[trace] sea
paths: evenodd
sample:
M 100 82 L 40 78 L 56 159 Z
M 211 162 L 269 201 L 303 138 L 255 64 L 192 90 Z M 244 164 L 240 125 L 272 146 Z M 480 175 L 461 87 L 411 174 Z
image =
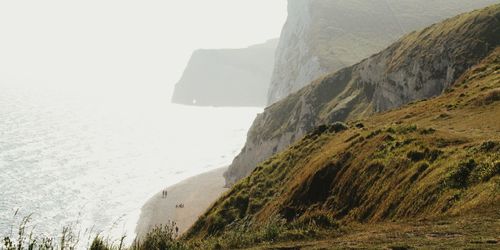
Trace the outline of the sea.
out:
M 92 237 L 97 234 L 118 239 L 125 234 L 127 243 L 133 240 L 141 208 L 148 199 L 165 188 L 192 176 L 229 165 L 242 148 L 249 127 L 261 108 L 235 108 L 197 107 L 171 104 L 169 95 L 156 92 L 153 96 L 146 93 L 121 93 L 119 89 L 102 92 L 95 90 L 87 92 L 69 88 L 65 89 L 14 85 L 0 86 L 0 237 L 17 236 L 19 225 L 27 219 L 26 231 L 39 235 L 59 238 L 64 228 L 68 227 L 80 237 Z

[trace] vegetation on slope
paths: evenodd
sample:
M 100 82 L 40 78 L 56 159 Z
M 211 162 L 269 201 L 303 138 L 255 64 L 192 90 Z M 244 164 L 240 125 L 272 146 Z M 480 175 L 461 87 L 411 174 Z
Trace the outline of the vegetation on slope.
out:
M 282 33 L 280 45 L 277 52 L 277 62 L 269 93 L 269 105 L 306 85 L 316 78 L 326 73 L 333 72 L 356 63 L 385 48 L 408 32 L 420 29 L 449 17 L 471 10 L 484 7 L 499 2 L 494 0 L 401 0 L 390 0 L 382 1 L 360 0 L 338 1 L 324 0 L 289 1 L 289 16 Z
M 457 16 L 417 32 L 410 33 L 383 51 L 351 67 L 348 67 L 317 80 L 299 91 L 266 109 L 264 113 L 257 118 L 249 133 L 246 146 L 235 160 L 226 174 L 228 183 L 246 176 L 257 166 L 248 159 L 259 159 L 263 161 L 275 152 L 262 152 L 260 145 L 278 152 L 284 150 L 291 144 L 320 125 L 340 121 L 345 121 L 364 118 L 376 113 L 389 110 L 419 99 L 429 98 L 442 94 L 444 90 L 450 86 L 468 69 L 483 59 L 500 44 L 500 3 L 486 8 Z
M 140 239 L 136 239 L 130 247 L 125 243 L 126 235 L 124 235 L 119 239 L 114 239 L 109 237 L 105 237 L 100 233 L 93 232 L 93 229 L 79 230 L 72 225 L 63 227 L 62 233 L 57 237 L 34 233 L 35 226 L 31 222 L 31 215 L 21 219 L 20 224 L 16 227 L 12 227 L 13 232 L 8 235 L 3 235 L 0 242 L 0 250 L 52 250 L 56 249 L 65 250 L 85 249 L 94 250 L 150 250 L 154 249 L 161 250 L 180 250 L 191 249 L 186 243 L 178 240 L 178 231 L 174 222 L 170 222 L 166 225 L 154 229 Z
M 355 223 L 365 223 L 376 225 L 393 221 L 422 220 L 432 220 L 454 216 L 463 217 L 472 213 L 489 217 L 498 225 L 500 204 L 500 124 L 500 48 L 496 48 L 488 58 L 468 71 L 443 95 L 434 99 L 417 102 L 396 110 L 376 115 L 365 120 L 349 122 L 345 127 L 340 123 L 322 126 L 283 152 L 262 163 L 251 175 L 238 183 L 209 209 L 184 237 L 193 243 L 199 240 L 217 242 L 218 246 L 233 248 L 262 242 L 297 240 L 320 237 L 322 231 L 335 232 L 341 237 L 346 226 Z M 497 234 L 500 228 L 492 229 Z
M 445 247 L 467 246 L 475 248 L 498 248 L 500 224 L 500 49 L 497 45 L 483 60 L 461 74 L 441 96 L 432 99 L 414 102 L 406 106 L 361 120 L 351 120 L 346 124 L 337 122 L 319 126 L 292 146 L 259 165 L 251 175 L 239 182 L 213 205 L 181 239 L 176 239 L 172 226 L 155 230 L 129 249 L 179 249 L 200 248 L 229 249 L 250 247 L 257 248 L 335 247 L 352 246 L 354 241 L 358 247 L 386 247 L 394 249 L 406 249 L 414 246 L 427 247 Z M 465 19 L 475 24 L 481 20 L 490 19 L 493 15 L 483 13 L 498 13 L 499 5 L 477 12 Z M 6 249 L 21 249 L 18 242 L 32 242 L 20 227 L 20 241 L 3 238 Z M 97 236 L 90 249 L 121 249 L 121 245 L 116 246 Z M 468 48 L 451 47 L 458 50 L 456 55 L 463 60 L 469 52 L 461 50 Z M 448 26 L 457 31 L 470 28 L 452 25 Z M 328 89 L 322 89 L 317 96 L 328 95 Z M 336 74 L 351 74 L 348 68 Z M 478 44 L 479 51 L 471 52 L 474 56 L 483 51 Z M 396 68 L 407 60 L 397 61 Z M 426 50 L 418 55 L 425 59 Z M 436 32 L 444 32 L 434 25 Z M 64 235 L 61 246 L 67 242 Z M 494 32 L 499 27 L 489 27 Z M 461 24 L 467 26 L 468 21 Z M 49 242 L 53 246 L 58 244 Z
M 402 71 L 410 71 L 407 78 L 419 78 L 421 84 L 426 80 L 435 79 L 441 90 L 432 95 L 439 95 L 446 86 L 446 81 L 450 81 L 448 85 L 452 83 L 468 69 L 480 61 L 500 44 L 500 3 L 481 10 L 463 14 L 417 32 L 411 33 L 405 36 L 385 50 L 358 64 L 341 70 L 318 80 L 282 101 L 266 109 L 267 122 L 258 130 L 254 130 L 256 138 L 266 139 L 280 135 L 284 129 L 294 130 L 299 123 L 305 122 L 292 114 L 299 114 L 304 98 L 313 111 L 307 118 L 315 121 L 310 124 L 317 124 L 342 120 L 361 118 L 378 111 L 384 111 L 397 105 L 382 107 L 377 103 L 373 103 L 375 89 L 386 82 L 392 82 L 399 90 L 401 97 L 409 95 L 407 87 L 411 85 L 412 79 L 401 79 L 396 83 L 393 75 Z M 365 68 L 374 67 L 381 63 L 382 68 L 364 72 Z M 417 92 L 426 86 L 416 86 L 411 90 Z M 372 71 L 378 75 L 370 76 L 362 75 Z M 357 91 L 354 100 L 350 100 L 351 94 Z M 411 101 L 412 97 L 406 96 L 406 102 Z M 346 107 L 339 110 L 345 103 Z M 447 66 L 434 65 L 437 63 Z M 454 72 L 447 73 L 447 69 Z

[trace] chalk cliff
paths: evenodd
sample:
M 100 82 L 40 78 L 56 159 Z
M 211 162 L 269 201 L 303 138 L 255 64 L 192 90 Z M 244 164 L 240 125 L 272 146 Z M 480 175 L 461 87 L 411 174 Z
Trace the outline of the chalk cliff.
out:
M 172 102 L 182 104 L 204 106 L 249 106 L 262 107 L 266 105 L 266 96 L 274 63 L 274 55 L 278 40 L 274 39 L 262 44 L 240 49 L 198 50 L 194 52 L 189 62 L 181 79 L 176 85 L 174 93 L 172 98 Z
M 226 182 L 229 186 L 251 173 L 258 163 L 283 150 L 319 125 L 340 121 L 353 120 L 398 107 L 406 103 L 439 95 L 465 71 L 494 49 L 500 43 L 500 17 L 498 13 L 498 4 L 493 16 L 477 16 L 474 22 L 462 23 L 456 19 L 452 22 L 446 21 L 439 25 L 432 26 L 420 31 L 408 34 L 381 52 L 366 59 L 359 63 L 320 78 L 312 83 L 269 107 L 257 117 L 249 132 L 246 144 L 225 174 Z
M 283 28 L 280 41 L 277 49 L 275 65 L 268 94 L 268 104 L 271 104 L 302 88 L 313 80 L 323 75 L 351 65 L 383 49 L 406 33 L 416 30 L 460 13 L 487 6 L 499 2 L 495 0 L 439 0 L 386 0 L 382 1 L 374 0 L 288 0 L 288 19 Z

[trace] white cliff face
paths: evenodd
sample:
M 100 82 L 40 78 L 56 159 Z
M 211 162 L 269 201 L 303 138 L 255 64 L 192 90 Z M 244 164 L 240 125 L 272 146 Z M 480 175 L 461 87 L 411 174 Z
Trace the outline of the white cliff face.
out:
M 498 12 L 493 15 L 471 21 L 462 25 L 456 25 L 447 21 L 418 32 L 411 33 L 381 52 L 358 63 L 317 79 L 307 86 L 266 108 L 263 114 L 259 115 L 250 129 L 245 147 L 235 159 L 225 174 L 227 185 L 231 185 L 252 172 L 259 163 L 280 152 L 320 125 L 335 122 L 361 118 L 374 113 L 398 107 L 412 101 L 439 95 L 469 68 L 477 63 L 500 43 L 500 16 Z M 443 34 L 441 28 L 452 31 Z
M 239 49 L 199 50 L 194 52 L 187 66 L 181 79 L 176 85 L 172 100 L 175 103 L 202 106 L 253 106 L 262 107 L 266 105 L 266 96 L 274 63 L 274 56 L 277 43 L 277 39 L 273 39 L 263 44 L 252 46 L 247 48 Z
M 282 32 L 280 42 L 278 46 L 275 58 L 275 65 L 268 96 L 270 103 L 283 98 L 290 93 L 309 82 L 319 74 L 324 73 L 326 69 L 322 68 L 320 64 L 319 59 L 315 57 L 311 48 L 310 40 L 312 23 L 311 0 L 290 0 L 288 3 L 288 18 Z
M 288 0 L 288 19 L 282 31 L 280 42 L 276 52 L 275 65 L 268 93 L 267 101 L 268 105 L 272 104 L 305 86 L 313 80 L 322 76 L 358 62 L 385 48 L 405 34 L 452 16 L 491 4 L 498 3 L 498 0 L 478 0 L 474 1 L 466 0 L 387 0 L 383 1 L 375 0 Z

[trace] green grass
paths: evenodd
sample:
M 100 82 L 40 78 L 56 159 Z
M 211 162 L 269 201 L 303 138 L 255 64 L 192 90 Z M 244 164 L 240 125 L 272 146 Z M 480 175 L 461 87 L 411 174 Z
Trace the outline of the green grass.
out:
M 432 74 L 430 78 L 421 80 L 436 80 L 440 83 L 458 78 L 470 67 L 476 64 L 489 54 L 499 45 L 500 37 L 500 23 L 499 19 L 500 3 L 480 10 L 460 15 L 422 30 L 410 33 L 383 51 L 371 57 L 372 62 L 387 61 L 374 78 L 380 81 L 391 82 L 389 75 L 409 71 L 415 61 L 424 62 L 420 71 Z M 317 125 L 330 122 L 364 118 L 370 116 L 375 112 L 384 111 L 391 107 L 377 107 L 374 92 L 378 83 L 361 75 L 367 73 L 362 70 L 367 67 L 366 62 L 362 61 L 356 65 L 339 70 L 314 81 L 310 84 L 295 93 L 267 108 L 260 123 L 252 128 L 249 138 L 256 141 L 269 140 L 276 138 L 287 132 L 295 132 L 300 127 L 311 130 Z M 452 61 L 455 71 L 452 79 L 446 79 L 446 69 L 435 69 L 434 62 L 442 61 L 442 56 L 447 56 L 447 60 Z M 500 89 L 495 89 L 485 97 L 484 101 L 498 100 Z M 401 101 L 408 103 L 415 100 L 403 97 Z M 402 91 L 403 86 L 399 86 L 400 90 L 394 87 L 393 91 Z M 303 111 L 309 111 L 310 115 L 304 116 Z M 454 108 L 454 104 L 449 102 L 449 108 Z M 475 77 L 483 77 L 479 73 Z M 388 57 L 382 60 L 382 56 Z
M 125 245 L 125 240 L 126 236 L 123 236 L 119 239 L 114 239 L 98 234 L 93 235 L 87 230 L 83 233 L 77 230 L 72 226 L 63 227 L 60 235 L 56 237 L 50 237 L 41 235 L 37 235 L 34 231 L 35 226 L 31 224 L 32 215 L 22 218 L 18 226 L 11 226 L 17 230 L 10 235 L 3 236 L 0 246 L 0 250 L 52 250 L 56 249 L 65 250 L 79 249 L 100 250 L 144 250 L 159 249 L 178 250 L 193 249 L 184 242 L 178 240 L 178 234 L 176 229 L 176 225 L 173 221 L 166 225 L 157 227 L 152 230 L 141 239 L 136 239 L 131 246 Z
M 187 233 L 178 238 L 174 223 L 155 229 L 126 249 L 176 249 L 301 248 L 322 249 L 334 246 L 345 247 L 402 249 L 407 248 L 498 248 L 500 228 L 500 126 L 498 119 L 500 108 L 498 93 L 500 86 L 500 48 L 496 47 L 488 57 L 467 71 L 441 96 L 413 103 L 391 111 L 374 115 L 363 120 L 326 124 L 310 130 L 309 134 L 282 152 L 261 163 L 250 176 L 239 181 L 207 210 Z M 28 232 L 29 217 L 22 221 L 15 236 L 6 236 L 3 241 L 3 249 L 70 249 L 79 242 L 79 237 L 68 228 L 64 228 L 59 238 L 37 237 Z M 96 235 L 89 249 L 123 249 L 123 239 L 116 241 Z M 287 131 L 286 122 L 294 122 L 282 113 L 278 123 L 264 136 L 276 136 L 273 131 Z M 293 113 L 297 102 L 284 100 L 270 108 L 282 107 Z M 491 9 L 499 9 L 499 4 L 479 13 L 473 24 L 487 18 Z M 434 25 L 420 34 L 444 32 Z M 444 25 L 452 25 L 451 30 L 459 29 L 448 20 Z M 457 19 L 471 21 L 470 14 Z M 394 67 L 403 62 L 396 60 Z
M 328 235 L 349 235 L 349 225 L 356 223 L 376 224 L 392 221 L 428 219 L 457 216 L 464 217 L 480 208 L 498 211 L 500 202 L 500 146 L 500 126 L 495 117 L 500 111 L 498 101 L 476 102 L 483 99 L 488 90 L 500 87 L 498 72 L 500 49 L 496 49 L 490 56 L 459 79 L 451 91 L 439 97 L 422 101 L 360 121 L 320 126 L 295 144 L 259 165 L 248 178 L 243 179 L 209 209 L 182 238 L 188 242 L 219 242 L 218 246 L 227 249 L 234 247 L 264 246 L 293 241 L 317 241 Z M 272 242 L 259 231 L 271 222 L 271 218 L 283 218 L 286 222 Z M 236 241 L 240 245 L 234 246 L 224 240 L 240 237 L 247 237 Z M 437 119 L 444 109 L 448 110 L 446 119 Z M 447 107 L 450 102 L 456 107 L 450 111 Z

